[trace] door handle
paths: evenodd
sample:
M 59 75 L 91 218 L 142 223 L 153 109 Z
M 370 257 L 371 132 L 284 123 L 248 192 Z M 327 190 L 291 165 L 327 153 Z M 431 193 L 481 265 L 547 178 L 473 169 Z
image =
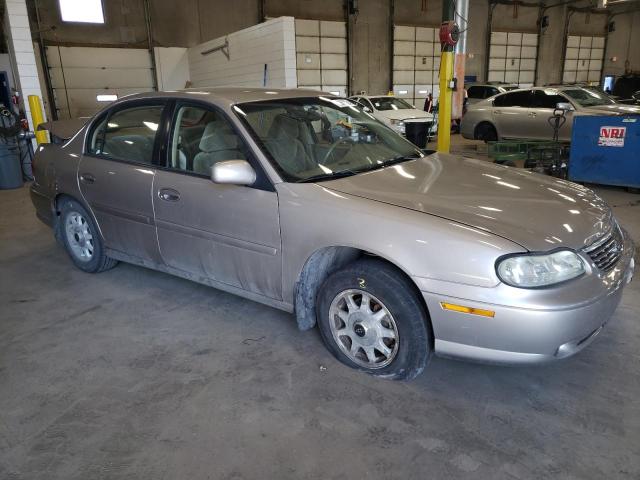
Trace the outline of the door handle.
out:
M 180 197 L 180 193 L 178 191 L 171 189 L 167 188 L 163 188 L 158 191 L 158 195 L 160 199 L 167 201 L 174 202 L 179 201 Z
M 529 116 L 531 117 L 535 117 L 537 116 L 536 112 L 529 112 Z
M 501 110 L 494 110 L 494 114 L 500 115 L 501 114 L 502 114 Z
M 87 184 L 91 184 L 95 183 L 95 178 L 92 174 L 88 173 L 84 173 L 79 176 L 81 182 Z

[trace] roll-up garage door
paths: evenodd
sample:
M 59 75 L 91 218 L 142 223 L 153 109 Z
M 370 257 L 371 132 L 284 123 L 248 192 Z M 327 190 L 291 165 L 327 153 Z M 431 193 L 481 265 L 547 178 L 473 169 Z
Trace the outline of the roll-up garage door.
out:
M 515 84 L 525 88 L 533 85 L 536 68 L 536 54 L 538 39 L 538 35 L 533 33 L 519 32 L 507 32 L 493 31 L 491 35 L 488 80 L 492 82 L 503 82 Z
M 312 88 L 333 93 L 338 95 L 347 96 L 347 90 L 348 80 L 346 26 L 344 22 L 295 19 L 296 37 L 297 79 L 298 87 Z
M 563 83 L 590 82 L 600 82 L 604 55 L 605 38 L 602 36 L 574 36 L 568 35 L 563 74 Z
M 120 97 L 132 93 L 150 91 L 154 89 L 152 65 L 149 50 L 143 49 L 46 46 L 46 52 L 50 78 L 54 97 L 53 101 L 60 119 L 75 118 L 92 115 L 106 104 L 97 100 L 98 95 L 116 95 Z
M 421 108 L 427 95 L 431 92 L 436 99 L 439 95 L 440 46 L 437 29 L 428 27 L 416 27 L 395 25 L 394 30 L 393 73 L 393 91 L 395 96 L 400 97 Z M 372 94 L 381 94 L 386 92 L 368 92 Z

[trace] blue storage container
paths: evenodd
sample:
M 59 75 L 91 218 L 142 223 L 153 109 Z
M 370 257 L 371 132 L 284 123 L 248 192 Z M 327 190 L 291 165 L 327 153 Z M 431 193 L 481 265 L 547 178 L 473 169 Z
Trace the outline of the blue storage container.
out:
M 568 176 L 571 181 L 640 188 L 640 116 L 575 116 L 573 125 Z

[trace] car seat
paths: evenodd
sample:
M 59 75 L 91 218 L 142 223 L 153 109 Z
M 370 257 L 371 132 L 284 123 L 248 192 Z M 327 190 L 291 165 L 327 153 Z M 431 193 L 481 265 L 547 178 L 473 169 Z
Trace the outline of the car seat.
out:
M 208 123 L 204 130 L 203 135 L 199 144 L 200 153 L 195 156 L 193 163 L 193 172 L 203 174 L 210 175 L 212 166 L 218 162 L 228 160 L 247 159 L 241 149 L 239 137 L 226 122 L 220 121 L 213 121 Z
M 269 150 L 283 169 L 289 173 L 293 174 L 307 170 L 315 169 L 316 165 L 311 158 L 300 139 L 301 134 L 300 129 L 303 123 L 286 114 L 279 114 L 274 120 L 269 130 L 266 141 L 266 145 Z

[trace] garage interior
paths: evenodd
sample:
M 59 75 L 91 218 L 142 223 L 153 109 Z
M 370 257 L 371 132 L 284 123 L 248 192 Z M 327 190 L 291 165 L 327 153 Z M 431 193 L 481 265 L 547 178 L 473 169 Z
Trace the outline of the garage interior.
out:
M 1 7 L 3 40 L 0 49 L 0 100 L 11 112 L 0 130 L 0 162 L 18 160 L 19 182 L 0 188 L 0 479 L 138 479 L 369 478 L 640 479 L 640 287 L 637 280 L 626 286 L 620 306 L 594 342 L 575 356 L 545 365 L 508 367 L 433 357 L 424 373 L 410 382 L 394 382 L 359 372 L 337 362 L 324 348 L 318 330 L 300 331 L 292 314 L 197 283 L 127 263 L 95 276 L 75 269 L 51 230 L 38 219 L 30 199 L 31 161 L 40 141 L 55 142 L 54 135 L 34 137 L 38 123 L 74 120 L 93 116 L 112 101 L 134 93 L 232 86 L 251 88 L 309 88 L 340 97 L 380 95 L 401 99 L 421 110 L 431 94 L 445 119 L 448 101 L 453 122 L 434 117 L 439 133 L 418 147 L 497 163 L 495 143 L 461 137 L 459 119 L 468 113 L 464 92 L 472 84 L 526 88 L 578 85 L 611 93 L 617 79 L 640 79 L 640 1 L 550 0 L 457 0 L 469 10 L 450 19 L 460 24 L 465 48 L 456 52 L 455 91 L 441 83 L 441 26 L 451 3 L 428 0 L 97 0 L 98 20 L 76 20 L 81 2 L 73 2 L 70 20 L 64 20 L 63 0 L 3 0 Z M 630 112 L 623 154 L 629 167 L 613 182 L 574 177 L 604 199 L 636 244 L 640 246 L 640 133 Z M 505 165 L 525 172 L 528 161 L 515 154 Z M 0 186 L 13 170 L 0 163 Z M 538 173 L 556 175 L 555 167 L 533 169 Z M 622 169 L 615 161 L 605 165 L 609 173 Z M 574 147 L 566 164 L 581 158 Z M 15 135 L 18 153 L 7 145 Z

